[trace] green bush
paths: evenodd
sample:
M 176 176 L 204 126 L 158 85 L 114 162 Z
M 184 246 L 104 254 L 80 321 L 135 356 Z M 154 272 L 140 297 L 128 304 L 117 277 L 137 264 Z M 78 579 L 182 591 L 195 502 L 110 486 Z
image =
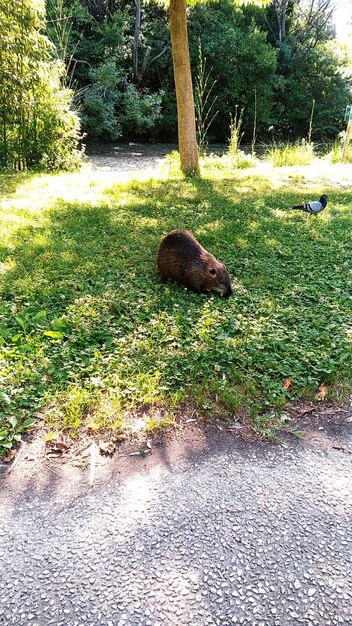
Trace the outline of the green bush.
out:
M 134 85 L 130 84 L 127 88 L 121 99 L 121 112 L 119 118 L 125 137 L 132 134 L 141 135 L 148 133 L 152 133 L 161 116 L 161 103 L 164 92 L 152 93 L 138 91 Z
M 31 150 L 33 155 L 37 155 L 36 162 L 41 166 L 52 171 L 77 169 L 81 164 L 83 151 L 79 148 L 79 142 L 82 137 L 78 115 L 71 107 L 72 91 L 61 86 L 61 78 L 64 70 L 61 62 L 51 62 L 50 72 L 45 68 L 37 93 L 36 108 L 36 132 Z M 35 165 L 35 162 L 29 161 L 29 165 Z
M 121 137 L 121 127 L 116 117 L 116 108 L 120 95 L 118 91 L 118 84 L 121 78 L 114 61 L 104 61 L 98 68 L 91 70 L 90 75 L 92 83 L 86 90 L 81 109 L 81 114 L 82 126 L 84 130 L 90 137 L 111 139 L 113 140 Z
M 22 169 L 38 167 L 48 167 L 53 170 L 60 169 L 72 169 L 78 165 L 81 155 L 79 148 L 80 132 L 79 118 L 71 106 L 71 91 L 62 87 L 65 70 L 62 62 L 52 60 L 53 45 L 40 32 L 44 24 L 44 3 L 24 0 L 19 7 L 16 3 L 13 10 L 0 5 L 0 91 L 2 95 L 0 106 L 0 167 Z

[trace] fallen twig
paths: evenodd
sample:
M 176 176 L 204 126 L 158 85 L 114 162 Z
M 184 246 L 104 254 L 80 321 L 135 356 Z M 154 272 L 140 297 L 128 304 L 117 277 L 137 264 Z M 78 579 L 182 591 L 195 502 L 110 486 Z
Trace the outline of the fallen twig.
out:
M 332 448 L 337 450 L 342 451 L 347 453 L 352 454 L 352 451 L 342 446 L 334 445 L 333 444 Z
M 9 468 L 7 472 L 7 474 L 10 474 L 17 463 L 23 452 L 24 448 L 24 443 L 19 450 L 18 453 L 15 458 L 12 464 Z
M 96 462 L 96 446 L 95 442 L 92 442 L 90 449 L 90 478 L 89 483 L 91 488 L 92 486 L 94 481 Z

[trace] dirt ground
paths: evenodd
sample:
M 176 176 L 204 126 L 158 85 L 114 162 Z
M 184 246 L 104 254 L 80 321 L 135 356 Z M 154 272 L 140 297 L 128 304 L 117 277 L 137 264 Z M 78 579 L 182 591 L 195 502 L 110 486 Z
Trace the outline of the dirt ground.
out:
M 287 411 L 291 417 L 290 430 L 296 432 L 298 436 L 282 430 L 274 443 L 262 439 L 246 424 L 237 423 L 233 425 L 219 419 L 197 421 L 191 418 L 180 421 L 176 426 L 151 435 L 136 434 L 123 441 L 114 441 L 103 436 L 92 438 L 84 437 L 76 441 L 67 440 L 61 445 L 46 444 L 43 429 L 39 427 L 33 435 L 26 435 L 11 463 L 0 463 L 0 490 L 20 490 L 35 478 L 36 489 L 49 483 L 54 479 L 57 484 L 62 484 L 67 491 L 77 490 L 82 486 L 93 485 L 114 475 L 125 478 L 136 473 L 145 472 L 158 465 L 176 467 L 216 452 L 236 449 L 242 453 L 252 449 L 264 453 L 273 446 L 302 448 L 307 447 L 339 451 L 343 454 L 352 455 L 352 448 L 349 441 L 352 431 L 352 398 L 349 398 L 342 408 L 327 402 L 318 403 L 298 401 L 290 404 Z M 109 454 L 109 446 L 113 442 L 114 451 Z

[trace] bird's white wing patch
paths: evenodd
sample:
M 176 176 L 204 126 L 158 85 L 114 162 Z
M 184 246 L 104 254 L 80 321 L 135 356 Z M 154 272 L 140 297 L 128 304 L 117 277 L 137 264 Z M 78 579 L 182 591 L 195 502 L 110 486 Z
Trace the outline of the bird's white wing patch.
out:
M 309 203 L 310 207 L 313 212 L 319 212 L 321 210 L 322 206 L 322 204 L 318 201 L 314 201 Z

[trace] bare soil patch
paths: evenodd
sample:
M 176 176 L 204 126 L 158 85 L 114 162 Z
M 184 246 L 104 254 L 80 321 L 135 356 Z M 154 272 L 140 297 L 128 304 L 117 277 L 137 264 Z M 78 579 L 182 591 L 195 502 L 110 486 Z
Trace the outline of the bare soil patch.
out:
M 4 490 L 20 491 L 32 484 L 34 489 L 63 488 L 67 497 L 84 488 L 96 487 L 111 478 L 123 479 L 132 474 L 145 472 L 158 465 L 175 466 L 196 462 L 208 455 L 227 451 L 231 454 L 245 455 L 254 447 L 257 453 L 264 453 L 275 445 L 282 445 L 287 448 L 312 447 L 325 451 L 335 451 L 339 453 L 352 454 L 351 434 L 352 430 L 352 417 L 351 398 L 341 408 L 328 402 L 293 401 L 287 410 L 292 420 L 293 427 L 300 433 L 299 439 L 285 432 L 280 433 L 279 444 L 273 444 L 263 440 L 251 428 L 249 424 L 241 423 L 229 424 L 220 419 L 200 420 L 193 410 L 186 411 L 176 425 L 149 435 L 145 433 L 136 433 L 124 440 L 117 440 L 111 435 L 99 433 L 93 437 L 88 433 L 76 441 L 62 438 L 61 445 L 49 445 L 45 443 L 43 429 L 38 429 L 32 436 L 27 435 L 12 462 L 0 466 L 0 484 Z M 113 453 L 109 454 L 108 449 L 104 450 L 104 444 L 114 443 Z M 92 476 L 92 457 L 95 469 Z

